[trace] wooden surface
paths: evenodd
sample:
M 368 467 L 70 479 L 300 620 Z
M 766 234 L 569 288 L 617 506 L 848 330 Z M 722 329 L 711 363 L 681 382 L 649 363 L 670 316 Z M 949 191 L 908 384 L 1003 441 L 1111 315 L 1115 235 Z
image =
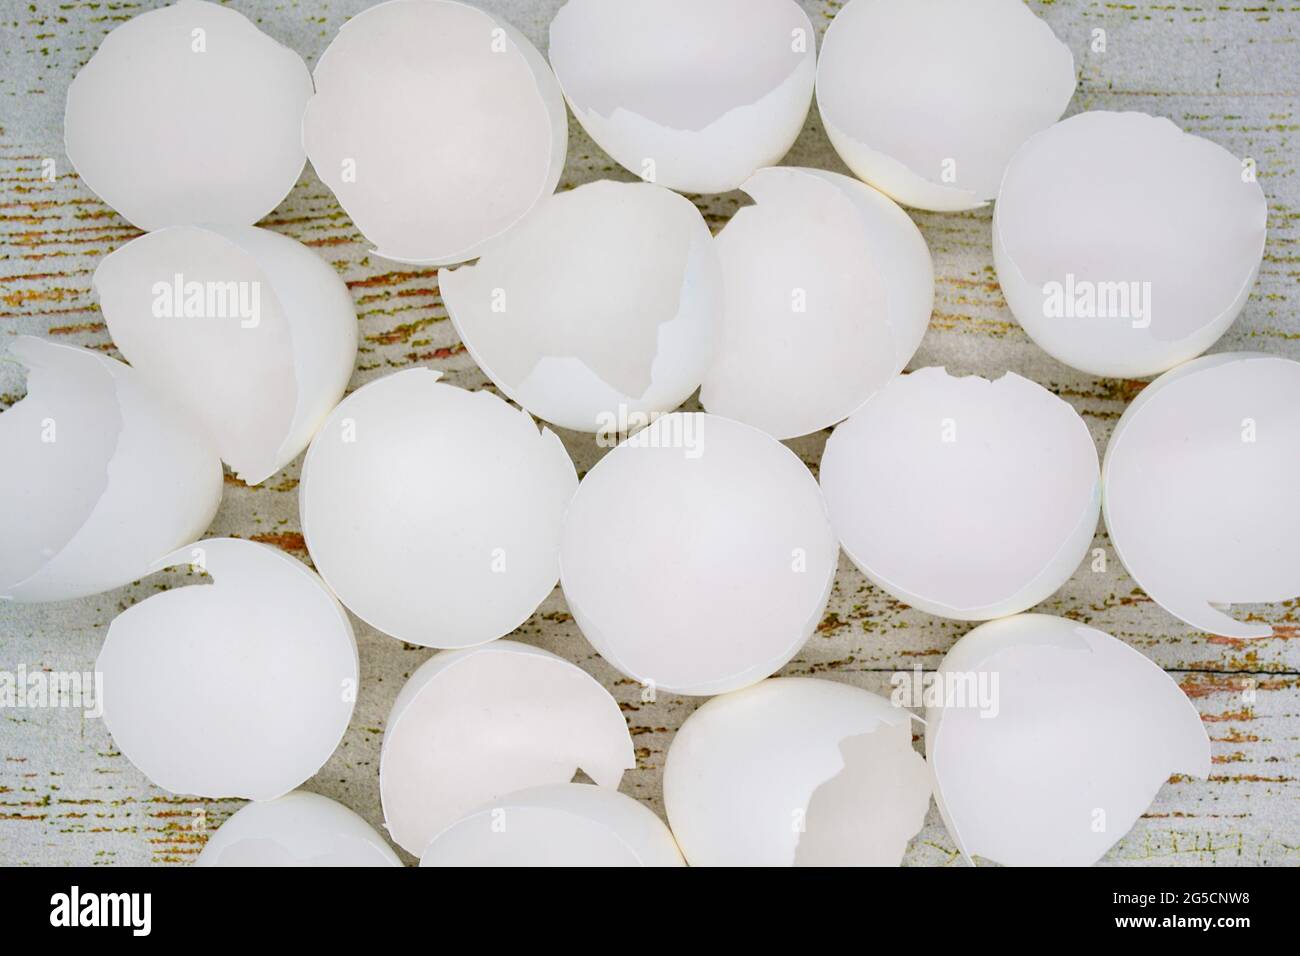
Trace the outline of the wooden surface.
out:
M 1214 350 L 1261 350 L 1300 360 L 1300 159 L 1300 9 L 1293 2 L 1191 3 L 1036 0 L 1030 4 L 1075 52 L 1080 86 L 1070 112 L 1093 108 L 1140 110 L 1162 115 L 1242 156 L 1254 156 L 1270 206 L 1269 239 L 1260 279 L 1242 316 Z M 1084 568 L 1039 610 L 1088 622 L 1128 642 L 1169 671 L 1200 709 L 1213 743 L 1210 780 L 1173 779 L 1105 862 L 1117 864 L 1300 864 L 1300 633 L 1296 601 L 1249 609 L 1276 628 L 1274 638 L 1250 642 L 1209 637 L 1173 620 L 1137 589 L 1112 556 L 1104 573 Z M 62 107 L 67 84 L 113 26 L 159 3 L 3 0 L 0 27 L 4 69 L 0 73 L 0 340 L 25 332 L 115 354 L 89 285 L 96 263 L 138 233 L 81 185 L 62 153 Z M 0 862 L 7 864 L 177 864 L 192 860 L 210 831 L 241 804 L 168 795 L 149 784 L 114 747 L 102 723 L 70 710 L 0 710 Z M 1141 383 L 1098 379 L 1062 367 L 1034 346 L 1008 313 L 996 282 L 989 245 L 990 212 L 914 215 L 935 256 L 937 292 L 932 326 L 911 367 L 942 364 L 955 372 L 994 375 L 1013 369 L 1069 400 L 1083 415 L 1100 447 Z M 362 346 L 351 388 L 413 364 L 438 368 L 456 385 L 477 389 L 487 384 L 457 339 L 439 297 L 435 272 L 376 258 L 309 166 L 290 196 L 262 225 L 304 242 L 336 266 L 355 296 Z M 919 665 L 931 670 L 968 626 L 901 607 L 842 561 L 829 611 L 819 631 L 782 674 L 826 677 L 887 693 L 890 673 Z M 379 634 L 355 619 L 364 677 L 352 725 L 335 755 L 307 788 L 339 800 L 379 825 L 378 755 L 388 708 L 405 678 L 432 653 Z M 52 606 L 0 606 L 0 669 L 90 670 L 111 618 L 124 608 L 184 579 L 166 572 L 96 598 Z M 513 637 L 557 652 L 593 673 L 622 704 L 634 737 L 639 767 L 626 775 L 623 789 L 661 813 L 660 774 L 670 736 L 700 700 L 662 695 L 652 706 L 594 652 L 576 629 L 558 589 Z M 297 515 L 298 461 L 256 489 L 227 477 L 224 501 L 209 533 L 265 541 L 307 561 Z M 234 0 L 263 30 L 298 50 L 312 66 L 343 20 L 368 5 L 366 0 Z M 630 180 L 573 123 L 563 188 L 604 177 Z M 546 26 L 561 0 L 485 0 L 545 49 Z M 961 865 L 934 809 L 905 859 L 915 865 Z M 828 144 L 815 110 L 786 163 L 844 170 Z M 738 194 L 694 198 L 714 231 L 738 206 Z M 590 436 L 562 433 L 582 475 L 601 454 Z M 18 400 L 25 389 L 18 369 L 0 364 L 0 409 Z M 815 473 L 826 435 L 790 442 Z M 839 4 L 803 0 L 820 33 Z M 49 156 L 58 164 L 55 182 L 42 181 L 40 163 Z M 1093 29 L 1106 30 L 1107 52 L 1090 52 Z

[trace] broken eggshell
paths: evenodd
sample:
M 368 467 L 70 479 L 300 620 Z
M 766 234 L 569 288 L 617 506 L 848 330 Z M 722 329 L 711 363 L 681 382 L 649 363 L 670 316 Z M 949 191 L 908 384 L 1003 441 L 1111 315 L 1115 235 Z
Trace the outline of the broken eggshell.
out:
M 113 619 L 95 668 L 103 675 L 103 719 L 119 750 L 155 784 L 171 793 L 264 800 L 281 797 L 312 776 L 326 763 L 341 741 L 353 711 L 358 678 L 358 651 L 347 615 L 316 575 L 299 561 L 271 547 L 235 538 L 202 539 L 156 562 L 155 570 L 189 564 L 212 575 L 212 584 L 177 587 L 138 602 Z
M 343 394 L 354 365 L 357 347 L 356 317 L 349 290 L 328 263 L 301 244 L 272 232 L 248 226 L 220 227 L 181 226 L 157 231 L 133 240 L 103 259 L 92 279 L 111 337 L 131 366 L 161 392 L 176 397 L 212 437 L 219 453 L 241 480 L 258 485 L 296 457 Z
M 1086 866 L 1097 862 L 1139 820 L 1171 773 L 1207 777 L 1210 767 L 1209 740 L 1198 712 L 1172 678 L 1132 647 L 1100 631 L 1072 621 L 1040 614 L 1025 614 L 983 624 L 963 636 L 944 657 L 930 690 L 942 706 L 927 706 L 926 751 L 938 807 L 953 840 L 969 861 L 976 855 L 1008 866 Z
M 302 118 L 302 137 L 313 167 L 380 256 L 400 261 L 437 265 L 461 262 L 478 256 L 484 243 L 509 229 L 557 186 L 567 152 L 567 116 L 562 93 L 547 63 L 524 35 L 495 15 L 452 0 L 390 0 L 359 13 L 343 25 L 314 68 L 315 93 Z
M 660 186 L 600 181 L 544 199 L 527 218 L 486 250 L 476 264 L 439 272 L 439 284 L 450 317 L 475 361 L 506 395 L 542 419 L 573 430 L 604 433 L 621 431 L 620 421 L 675 409 L 698 388 L 711 357 L 715 314 L 721 309 L 721 274 L 709 229 L 693 203 Z
M 713 415 L 678 413 L 661 417 L 608 453 L 584 478 L 565 515 L 560 550 L 562 588 L 575 621 L 592 646 L 617 669 L 636 680 L 669 693 L 711 695 L 743 687 L 767 677 L 787 663 L 812 634 L 828 602 L 839 553 L 818 486 L 796 454 L 758 429 Z
M 810 678 L 776 678 L 707 701 L 685 721 L 670 745 L 664 769 L 663 790 L 668 819 L 685 858 L 693 866 L 897 866 L 910 840 L 922 828 L 930 800 L 930 778 L 923 759 L 912 746 L 912 714 L 879 696 L 850 685 Z
M 1300 465 L 1300 362 L 1257 353 L 1227 353 L 1204 357 L 1171 370 L 1146 387 L 1124 412 L 1110 439 L 1103 468 L 1105 522 L 1116 554 L 1133 578 L 1160 606 L 1188 624 L 1212 634 L 1238 638 L 1268 637 L 1274 632 L 1268 624 L 1236 620 L 1224 612 L 1230 604 L 1282 602 L 1300 595 L 1300 519 L 1295 508 L 1296 475 Z
M 312 78 L 299 54 L 268 37 L 239 12 L 214 3 L 184 0 L 134 17 L 110 32 L 68 88 L 65 117 L 65 148 L 68 156 L 85 185 L 132 223 L 146 231 L 181 224 L 251 225 L 272 211 L 290 191 L 303 170 L 305 154 L 299 132 L 302 114 L 312 93 Z
M 793 0 L 660 0 L 649 5 L 638 0 L 569 0 L 550 24 L 549 58 L 574 114 L 593 140 L 622 166 L 646 180 L 685 192 L 718 193 L 735 189 L 760 167 L 776 164 L 792 146 L 804 124 L 811 103 L 816 75 L 815 35 L 807 13 Z
M 0 417 L 0 527 L 0 597 L 23 602 L 59 601 L 88 596 L 127 584 L 150 573 L 157 558 L 202 534 L 216 513 L 222 493 L 222 468 L 214 448 L 175 404 L 152 390 L 135 370 L 105 356 L 23 335 L 11 341 L 9 354 L 28 368 L 27 395 Z
M 206 842 L 194 865 L 204 867 L 399 867 L 403 864 L 385 840 L 357 814 L 341 804 L 320 795 L 299 790 L 270 801 L 249 803 L 228 819 Z
M 547 784 L 568 783 L 580 769 L 599 786 L 616 789 L 625 771 L 637 765 L 631 738 L 618 704 L 596 680 L 572 663 L 548 652 L 508 640 L 485 646 L 436 654 L 415 671 L 397 696 L 386 725 L 380 760 L 380 788 L 387 829 L 396 843 L 419 856 L 433 838 L 462 817 L 517 790 Z
M 467 647 L 493 640 L 523 624 L 555 587 L 559 574 L 557 550 L 563 511 L 578 485 L 574 465 L 556 434 L 537 426 L 529 415 L 488 392 L 471 392 L 439 382 L 439 373 L 419 367 L 387 376 L 354 391 L 333 411 L 312 442 L 303 465 L 299 499 L 303 534 L 317 570 L 346 606 L 370 625 L 401 640 L 429 647 Z
M 1076 84 L 1072 53 L 1020 0 L 854 0 L 837 13 L 825 35 L 817 75 L 817 103 L 831 143 L 855 175 L 903 204 L 927 210 L 956 211 L 978 208 L 994 198 L 1008 161 L 1024 140 L 1054 123 L 1067 108 Z
M 999 282 L 1012 313 L 1038 346 L 1066 365 L 1099 376 L 1140 377 L 1161 373 L 1204 352 L 1224 333 L 1244 307 L 1259 270 L 1266 239 L 1267 204 L 1250 161 L 1243 162 L 1215 143 L 1183 132 L 1172 121 L 1139 113 L 1083 112 L 1028 140 L 1007 166 L 993 218 L 993 253 Z
M 701 390 L 701 402 L 708 411 L 757 426 L 780 440 L 812 433 L 845 419 L 910 361 L 925 334 L 934 302 L 933 266 L 926 243 L 909 217 L 886 196 L 848 177 L 819 170 L 783 167 L 762 169 L 742 186 L 756 204 L 739 210 L 715 240 L 724 279 L 724 304 L 714 360 Z
M 834 529 L 851 561 L 874 583 L 908 605 L 936 615 L 963 620 L 984 620 L 1021 612 L 1054 593 L 1075 571 L 1093 540 L 1100 510 L 1101 486 L 1097 451 L 1086 425 L 1070 405 L 1038 385 L 1010 372 L 991 382 L 976 376 L 953 377 L 942 368 L 926 368 L 894 379 L 830 436 L 820 465 L 820 481 Z
M 651 810 L 615 789 L 576 783 L 562 783 L 530 788 L 509 794 L 452 824 L 433 839 L 422 853 L 420 867 L 531 867 L 550 866 L 680 867 L 685 865 L 671 832 Z

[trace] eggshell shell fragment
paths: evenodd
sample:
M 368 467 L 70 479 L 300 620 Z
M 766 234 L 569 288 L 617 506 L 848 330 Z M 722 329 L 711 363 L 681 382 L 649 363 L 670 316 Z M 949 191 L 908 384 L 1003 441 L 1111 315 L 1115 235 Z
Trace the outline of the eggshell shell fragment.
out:
M 779 678 L 709 700 L 685 721 L 669 748 L 664 774 L 664 800 L 670 824 L 686 859 L 693 866 L 828 866 L 899 865 L 910 839 L 921 829 L 929 806 L 930 783 L 924 760 L 912 747 L 911 713 L 864 689 L 829 681 L 804 678 Z
M 1171 678 L 1136 650 L 1097 629 L 1048 615 L 1027 614 L 987 623 L 969 632 L 944 656 L 935 683 L 944 689 L 943 706 L 927 707 L 926 750 L 940 812 L 955 842 L 968 859 L 977 855 L 1009 866 L 1084 866 L 1094 864 L 1135 824 L 1171 773 L 1207 777 L 1210 766 L 1209 741 L 1198 712 Z
M 819 474 L 833 525 L 847 554 L 868 579 L 908 605 L 948 618 L 980 620 L 1015 614 L 1043 600 L 1065 583 L 1087 553 L 1098 524 L 1101 488 L 1097 451 L 1085 424 L 1071 406 L 1036 384 L 1010 372 L 992 382 L 974 376 L 955 378 L 941 368 L 927 368 L 894 379 L 830 436 Z
M 213 584 L 181 587 L 157 594 L 127 609 L 113 620 L 96 666 L 103 675 L 103 717 L 118 749 L 155 784 L 173 793 L 266 800 L 284 795 L 316 773 L 338 747 L 351 717 L 358 679 L 358 652 L 346 613 L 310 568 L 272 547 L 235 539 L 219 538 L 200 541 L 157 562 L 158 569 L 196 562 L 213 577 Z
M 1268 637 L 1274 632 L 1268 624 L 1235 620 L 1222 610 L 1234 603 L 1281 602 L 1300 595 L 1300 517 L 1295 506 L 1300 457 L 1300 362 L 1257 353 L 1229 353 L 1204 357 L 1174 369 L 1147 386 L 1125 411 L 1110 438 L 1103 471 L 1105 521 L 1117 555 L 1134 579 L 1161 607 L 1192 626 L 1211 633 L 1236 638 Z
M 939 211 L 973 210 L 994 198 L 1008 161 L 1024 140 L 1054 123 L 1066 109 L 1076 85 L 1072 53 L 1021 0 L 853 0 L 836 15 L 825 35 L 817 76 L 817 103 L 833 148 L 858 177 L 905 205 Z
M 1026 142 L 1009 164 L 999 194 L 993 222 L 993 252 L 999 282 L 1012 313 L 1039 346 L 1067 365 L 1095 375 L 1137 377 L 1159 374 L 1206 351 L 1227 329 L 1245 305 L 1258 273 L 1266 239 L 1267 203 L 1252 168 L 1215 143 L 1183 132 L 1171 121 L 1138 113 L 1088 112 L 1071 117 Z
M 600 181 L 546 199 L 514 229 L 486 249 L 477 264 L 439 273 L 439 284 L 448 312 L 472 356 L 504 393 L 536 415 L 562 427 L 589 432 L 619 432 L 619 422 L 676 408 L 698 388 L 711 357 L 715 314 L 721 309 L 721 273 L 709 229 L 693 203 L 659 186 Z
M 713 415 L 680 413 L 662 417 L 615 448 L 585 476 L 565 516 L 561 546 L 562 587 L 575 621 L 596 650 L 625 675 L 673 694 L 710 695 L 744 687 L 772 674 L 794 656 L 820 621 L 831 591 L 839 553 L 818 487 L 804 464 L 788 449 L 756 429 Z
M 635 0 L 569 0 L 551 23 L 549 58 L 574 114 L 593 140 L 621 165 L 646 180 L 686 192 L 715 193 L 737 189 L 756 169 L 777 163 L 792 146 L 804 124 L 811 102 L 816 74 L 815 33 L 805 11 L 792 0 L 660 0 L 649 4 Z
M 613 789 L 574 783 L 563 783 L 531 788 L 512 793 L 449 826 L 433 839 L 422 854 L 421 867 L 491 866 L 496 867 L 578 867 L 680 867 L 685 865 L 670 831 L 650 809 Z
M 259 484 L 295 458 L 307 445 L 320 423 L 342 396 L 353 369 L 357 346 L 356 319 L 349 290 L 329 264 L 303 245 L 271 232 L 251 227 L 182 227 L 153 232 L 130 242 L 100 261 L 93 282 L 113 341 L 136 370 L 159 391 L 177 398 L 195 420 L 203 425 L 236 475 L 249 484 Z
M 87 596 L 118 587 L 151 573 L 154 560 L 204 532 L 218 508 L 222 489 L 222 467 L 214 449 L 174 403 L 150 389 L 133 369 L 102 355 L 21 335 L 10 343 L 9 354 L 28 368 L 27 395 L 0 417 L 0 559 L 0 597 L 25 602 L 59 601 Z
M 273 210 L 289 192 L 303 170 L 305 155 L 299 132 L 302 113 L 312 93 L 312 78 L 299 54 L 268 37 L 236 10 L 199 0 L 184 0 L 134 17 L 112 31 L 69 86 L 65 116 L 65 144 L 68 157 L 87 186 L 133 224 L 147 230 L 185 224 L 251 225 Z
M 250 803 L 229 818 L 209 839 L 195 862 L 196 867 L 399 867 L 403 864 L 383 838 L 358 815 L 343 805 L 320 795 L 299 790 L 270 801 Z
M 574 466 L 557 435 L 537 428 L 531 417 L 488 392 L 470 392 L 437 382 L 441 374 L 421 367 L 390 375 L 356 390 L 335 409 L 312 442 L 303 466 L 299 497 L 303 532 L 317 570 L 347 607 L 371 625 L 403 641 L 433 647 L 467 647 L 493 640 L 522 625 L 556 586 L 559 570 L 557 550 L 563 511 L 578 485 Z
M 482 244 L 510 228 L 558 184 L 567 151 L 567 115 L 561 90 L 544 58 L 520 32 L 494 14 L 451 0 L 388 0 L 349 19 L 318 61 L 313 74 L 316 90 L 302 119 L 303 141 L 314 168 L 380 255 L 400 261 L 441 265 L 478 257 Z
M 715 358 L 702 386 L 701 403 L 711 412 L 759 427 L 780 439 L 809 434 L 845 419 L 910 361 L 926 331 L 933 303 L 933 268 L 926 243 L 907 215 L 888 198 L 848 177 L 819 170 L 781 167 L 762 169 L 742 186 L 757 204 L 739 210 L 716 239 L 724 280 L 724 307 Z
M 548 652 L 510 641 L 499 641 L 488 646 L 436 654 L 415 671 L 396 698 L 384 734 L 380 770 L 381 795 L 388 831 L 397 843 L 417 856 L 444 829 L 478 808 L 523 788 L 569 782 L 580 769 L 599 786 L 616 789 L 625 770 L 636 767 L 632 742 L 619 706 L 597 681 L 576 666 Z

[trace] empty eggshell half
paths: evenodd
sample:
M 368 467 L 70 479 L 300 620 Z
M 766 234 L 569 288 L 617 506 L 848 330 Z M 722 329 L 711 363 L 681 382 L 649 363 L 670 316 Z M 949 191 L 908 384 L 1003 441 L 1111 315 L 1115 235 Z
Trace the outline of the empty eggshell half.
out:
M 595 649 L 623 674 L 670 693 L 711 696 L 763 680 L 788 662 L 813 632 L 828 602 L 839 553 L 817 484 L 796 454 L 759 430 L 714 415 L 678 413 L 662 417 L 612 450 L 585 476 L 565 516 L 561 544 L 561 576 L 565 597 L 577 624 Z
M 185 224 L 251 225 L 273 210 L 290 191 L 303 170 L 305 155 L 300 135 L 301 116 L 312 93 L 312 78 L 299 54 L 268 37 L 235 9 L 199 0 L 184 0 L 134 17 L 110 32 L 68 88 L 65 117 L 65 151 L 87 186 L 133 224 L 147 230 Z
M 562 783 L 531 788 L 512 793 L 457 821 L 437 835 L 422 852 L 421 867 L 554 867 L 679 867 L 685 865 L 671 832 L 653 812 L 634 799 L 609 788 L 573 783 Z
M 499 638 L 521 625 L 553 590 L 559 577 L 558 546 L 563 511 L 578 485 L 574 465 L 556 434 L 538 428 L 529 415 L 488 392 L 471 392 L 439 383 L 440 373 L 420 367 L 390 375 L 356 390 L 334 410 L 311 444 L 301 472 L 300 505 L 303 533 L 317 570 L 346 606 L 369 624 L 401 640 L 430 647 L 469 647 Z
M 1236 620 L 1224 612 L 1230 604 L 1281 602 L 1300 595 L 1300 517 L 1295 508 L 1297 471 L 1300 467 L 1300 363 L 1255 352 L 1211 355 L 1175 368 L 1146 387 L 1124 412 L 1110 439 L 1103 469 L 1105 523 L 1117 555 L 1138 584 L 1163 608 L 1192 626 L 1213 634 L 1239 638 L 1268 637 L 1274 632 L 1268 624 Z
M 266 800 L 285 795 L 317 772 L 335 751 L 351 718 L 358 680 L 358 652 L 346 613 L 309 567 L 274 548 L 237 539 L 221 538 L 200 541 L 157 562 L 156 569 L 191 564 L 209 573 L 214 583 L 173 588 L 134 605 L 113 619 L 96 667 L 103 675 L 103 718 L 118 749 L 155 784 L 173 793 Z
M 1097 451 L 1086 425 L 1070 405 L 1036 384 L 1010 372 L 992 382 L 975 376 L 953 377 L 942 368 L 927 368 L 894 379 L 830 436 L 821 464 L 820 477 L 832 524 L 850 560 L 875 584 L 907 604 L 933 614 L 963 620 L 985 620 L 1021 612 L 1054 593 L 1075 571 L 1095 536 L 1100 508 L 1101 486 Z
M 108 255 L 96 269 L 93 281 L 110 334 L 122 354 L 153 387 L 177 399 L 209 433 L 221 456 L 248 485 L 262 482 L 296 457 L 343 394 L 354 365 L 357 347 L 356 319 L 350 293 L 330 265 L 303 245 L 272 232 L 248 226 L 222 227 L 181 226 L 148 233 Z
M 879 696 L 850 685 L 810 678 L 779 678 L 709 700 L 686 720 L 669 747 L 664 773 L 664 801 L 670 825 L 686 860 L 693 866 L 897 866 L 911 838 L 922 828 L 930 800 L 930 778 L 923 759 L 912 746 L 912 714 Z
M 1136 377 L 1159 374 L 1204 352 L 1224 333 L 1244 307 L 1259 270 L 1266 239 L 1267 204 L 1250 161 L 1243 162 L 1215 143 L 1181 131 L 1172 121 L 1139 113 L 1088 112 L 1075 115 L 1027 141 L 1010 163 L 999 192 L 993 222 L 993 252 L 999 282 L 1013 315 L 1038 345 L 1062 363 L 1094 375 Z
M 302 118 L 303 141 L 314 168 L 380 256 L 401 261 L 439 265 L 465 261 L 479 255 L 482 244 L 510 228 L 558 184 L 567 151 L 567 115 L 559 86 L 544 58 L 521 32 L 493 14 L 452 0 L 390 0 L 360 12 L 343 25 L 314 68 L 315 93 Z
M 511 641 L 500 641 L 487 646 L 436 654 L 415 671 L 396 698 L 384 733 L 380 769 L 380 787 L 387 828 L 396 843 L 419 856 L 434 837 L 466 815 L 519 789 L 570 782 L 579 769 L 601 787 L 616 789 L 625 771 L 637 765 L 630 735 L 618 704 L 596 680 L 573 664 L 545 651 Z
M 357 814 L 341 804 L 320 795 L 299 790 L 273 800 L 248 804 L 228 819 L 207 842 L 195 863 L 198 867 L 399 867 L 403 864 L 385 840 Z
M 701 401 L 708 411 L 754 425 L 781 439 L 808 434 L 843 420 L 908 364 L 925 334 L 933 304 L 933 268 L 926 243 L 906 213 L 884 195 L 848 177 L 819 170 L 781 167 L 762 169 L 742 186 L 756 204 L 739 210 L 715 240 L 724 279 L 724 304 L 714 360 L 702 387 Z
M 1210 768 L 1209 741 L 1198 712 L 1171 677 L 1130 646 L 1098 630 L 1058 617 L 1029 613 L 983 624 L 962 637 L 944 657 L 930 691 L 941 704 L 927 707 L 926 751 L 939 809 L 952 838 L 968 860 L 977 856 L 1009 866 L 1087 866 L 1096 862 L 1139 820 L 1171 773 L 1206 776 Z
M 686 192 L 717 193 L 735 189 L 760 167 L 776 164 L 792 146 L 804 124 L 811 103 L 816 76 L 815 34 L 808 16 L 797 3 L 786 0 L 568 0 L 550 24 L 549 58 L 573 112 L 593 140 L 622 166 L 646 180 Z
M 149 574 L 158 558 L 201 535 L 217 512 L 222 490 L 222 465 L 209 441 L 172 401 L 152 390 L 133 369 L 105 356 L 23 335 L 11 341 L 9 355 L 28 368 L 27 395 L 0 417 L 0 569 L 0 598 L 29 602 L 68 600 L 110 590 Z
M 548 198 L 504 237 L 487 248 L 477 264 L 439 272 L 439 283 L 449 315 L 474 359 L 505 394 L 545 421 L 584 432 L 621 432 L 620 422 L 675 409 L 699 387 L 711 357 L 715 316 L 721 309 L 721 274 L 710 231 L 693 203 L 661 186 L 600 181 Z
M 1008 161 L 1024 140 L 1053 124 L 1065 111 L 1076 85 L 1072 53 L 1021 0 L 853 0 L 837 14 L 825 34 L 817 75 L 817 103 L 831 143 L 855 175 L 905 205 L 937 211 L 956 211 L 977 208 L 994 198 Z

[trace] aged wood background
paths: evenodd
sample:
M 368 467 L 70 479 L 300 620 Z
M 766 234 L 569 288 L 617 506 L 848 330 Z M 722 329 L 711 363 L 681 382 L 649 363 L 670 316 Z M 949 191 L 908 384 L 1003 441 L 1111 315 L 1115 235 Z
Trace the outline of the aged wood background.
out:
M 1070 112 L 1093 108 L 1148 111 L 1256 160 L 1270 208 L 1268 245 L 1259 282 L 1243 315 L 1215 349 L 1262 350 L 1300 360 L 1300 156 L 1300 6 L 1293 0 L 1131 0 L 1029 0 L 1075 53 L 1080 86 Z M 1112 558 L 1103 573 L 1085 566 L 1041 610 L 1093 624 L 1132 644 L 1169 671 L 1200 709 L 1213 744 L 1210 780 L 1173 779 L 1105 862 L 1116 864 L 1300 864 L 1300 632 L 1296 602 L 1249 609 L 1276 628 L 1274 638 L 1252 642 L 1220 639 L 1191 630 L 1153 605 Z M 2 0 L 0 95 L 0 341 L 21 332 L 115 354 L 90 288 L 91 272 L 101 257 L 138 233 L 82 186 L 62 152 L 62 108 L 67 84 L 111 28 L 158 3 Z M 210 830 L 239 808 L 239 801 L 205 801 L 167 794 L 149 784 L 115 748 L 102 723 L 69 709 L 0 710 L 0 862 L 7 864 L 178 864 L 193 860 Z M 1044 385 L 1076 406 L 1102 448 L 1117 417 L 1143 383 L 1096 379 L 1063 367 L 1036 348 L 1009 315 L 995 280 L 989 245 L 990 213 L 913 214 L 933 251 L 938 282 L 934 319 L 912 367 L 942 364 L 957 372 L 996 375 L 1009 368 Z M 439 368 L 453 384 L 474 389 L 489 385 L 460 344 L 440 300 L 435 272 L 377 259 L 309 166 L 288 198 L 262 225 L 304 242 L 336 266 L 354 293 L 362 347 L 352 387 L 413 364 Z M 891 672 L 933 666 L 969 625 L 943 621 L 898 605 L 842 561 L 831 606 L 818 632 L 783 674 L 821 676 L 887 692 Z M 379 825 L 378 756 L 387 711 L 405 677 L 432 653 L 378 633 L 355 620 L 364 678 L 353 722 L 339 750 L 307 788 L 338 799 Z M 168 572 L 96 598 L 56 605 L 0 607 L 0 669 L 89 670 L 114 614 L 183 578 Z M 672 733 L 700 701 L 663 696 L 651 706 L 594 653 L 573 624 L 558 589 L 514 636 L 573 659 L 604 683 L 623 706 L 637 746 L 638 768 L 626 776 L 623 789 L 661 813 L 660 772 Z M 297 520 L 298 461 L 260 487 L 249 488 L 228 476 L 223 504 L 209 534 L 251 537 L 308 561 Z M 370 0 L 231 0 L 266 32 L 300 52 L 311 66 L 344 21 Z M 573 122 L 563 189 L 602 177 L 628 179 Z M 562 0 L 483 0 L 545 49 L 546 27 Z M 906 857 L 915 865 L 961 864 L 934 810 Z M 815 109 L 787 162 L 845 171 L 828 144 Z M 739 196 L 695 197 L 714 231 L 724 226 Z M 590 436 L 564 433 L 564 440 L 583 474 L 601 454 Z M 25 389 L 18 369 L 0 363 L 0 409 L 18 401 Z M 815 472 L 825 438 L 822 434 L 789 443 Z M 840 4 L 803 0 L 820 33 Z M 54 182 L 41 178 L 46 157 L 58 164 Z M 1106 31 L 1105 53 L 1090 49 L 1097 29 Z M 1094 546 L 1110 547 L 1102 531 Z

